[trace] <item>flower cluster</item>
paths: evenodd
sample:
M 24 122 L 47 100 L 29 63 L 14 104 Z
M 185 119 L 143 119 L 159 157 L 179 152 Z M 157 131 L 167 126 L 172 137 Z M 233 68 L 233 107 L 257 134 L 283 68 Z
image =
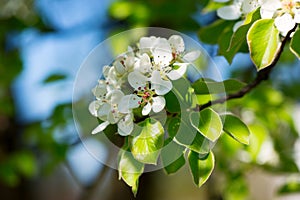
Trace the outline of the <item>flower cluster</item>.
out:
M 297 23 L 300 23 L 300 0 L 262 0 L 261 9 L 261 16 L 263 19 L 266 18 L 275 18 L 275 25 L 280 32 L 284 36 L 291 30 L 294 28 Z
M 261 7 L 260 12 L 262 19 L 270 19 L 275 18 L 275 26 L 284 37 L 290 30 L 294 28 L 297 23 L 300 23 L 300 0 L 234 0 L 232 4 L 218 9 L 217 12 L 218 16 L 226 20 L 236 20 L 245 17 L 249 13 L 259 7 Z M 234 31 L 244 22 L 240 21 L 235 24 Z M 214 0 L 217 2 L 229 2 L 229 0 Z
M 91 133 L 94 134 L 101 132 L 110 124 L 117 124 L 118 128 L 118 133 L 123 136 L 129 135 L 134 130 L 134 120 L 135 118 L 133 110 L 137 109 L 141 109 L 141 114 L 145 116 L 149 115 L 152 110 L 155 114 L 161 111 L 165 108 L 166 101 L 164 97 L 172 88 L 172 81 L 180 78 L 185 74 L 188 65 L 200 55 L 200 51 L 192 51 L 185 54 L 185 46 L 183 38 L 178 35 L 172 35 L 169 39 L 151 36 L 152 37 L 142 37 L 139 42 L 138 50 L 133 50 L 130 46 L 127 53 L 119 56 L 112 65 L 103 67 L 103 79 L 99 80 L 97 85 L 91 90 L 97 99 L 90 103 L 89 108 L 90 113 L 102 121 Z

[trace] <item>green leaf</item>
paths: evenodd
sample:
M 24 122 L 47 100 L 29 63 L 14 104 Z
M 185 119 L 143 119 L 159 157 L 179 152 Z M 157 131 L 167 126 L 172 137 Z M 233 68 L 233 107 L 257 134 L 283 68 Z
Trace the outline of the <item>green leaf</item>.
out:
M 44 81 L 43 79 L 43 83 L 51 83 L 56 81 L 60 81 L 61 80 L 66 79 L 66 75 L 62 74 L 55 74 L 48 76 Z
M 171 174 L 176 172 L 185 164 L 185 160 L 184 155 L 185 147 L 181 146 L 176 143 L 170 138 L 166 140 L 165 143 L 164 147 L 161 152 L 161 157 L 162 163 L 167 174 Z
M 174 138 L 178 132 L 180 125 L 181 121 L 179 117 L 171 117 L 173 118 L 169 118 L 168 127 L 168 133 L 171 138 Z
M 203 28 L 201 28 L 198 34 L 199 37 L 202 42 L 210 44 L 217 44 L 218 42 L 219 37 L 221 36 L 224 30 L 228 27 L 232 27 L 234 24 L 234 22 L 233 21 L 223 20 L 220 19 L 209 25 Z
M 300 29 L 298 28 L 294 34 L 291 40 L 290 47 L 291 52 L 295 54 L 299 60 L 300 58 L 300 41 L 299 43 L 300 39 Z
M 249 145 L 249 140 L 250 132 L 247 126 L 244 122 L 240 121 L 242 120 L 236 116 L 229 114 L 225 114 L 227 115 L 222 115 L 223 120 L 224 118 L 223 130 L 236 140 L 241 143 Z
M 193 89 L 194 87 L 194 92 L 197 94 L 202 94 L 200 95 L 208 94 L 212 94 L 229 93 L 233 93 L 238 91 L 242 89 L 246 84 L 238 80 L 234 79 L 229 79 L 224 81 L 218 82 L 215 81 L 210 79 L 205 79 L 201 78 L 192 84 Z
M 131 145 L 131 151 L 135 159 L 143 163 L 152 164 L 156 164 L 158 156 L 159 156 L 160 150 L 163 146 L 164 134 L 164 130 L 160 122 L 155 120 L 156 119 L 148 118 L 142 122 L 137 125 L 140 127 L 136 127 L 134 131 L 134 137 L 132 138 Z
M 212 142 L 207 139 L 202 135 L 195 129 L 192 126 L 189 120 L 189 113 L 182 113 L 182 114 L 181 118 L 174 118 L 174 122 L 170 123 L 169 122 L 169 126 L 168 131 L 170 135 L 172 134 L 175 142 L 188 148 L 198 153 L 205 154 L 209 152 L 211 150 Z M 172 133 L 169 132 L 172 131 Z
M 123 179 L 131 188 L 132 186 L 132 192 L 136 195 L 138 188 L 138 182 L 139 178 L 143 172 L 144 168 L 144 164 L 141 163 L 134 159 L 134 158 L 130 152 L 122 149 L 120 152 L 119 163 L 118 167 L 119 175 L 119 179 Z
M 198 187 L 200 187 L 207 181 L 211 174 L 214 168 L 215 162 L 213 152 L 208 153 L 210 154 L 204 155 L 204 156 L 192 151 L 189 152 L 188 158 L 191 172 L 193 176 L 194 182 Z
M 205 137 L 213 142 L 214 142 L 218 139 L 222 132 L 222 122 L 218 113 L 209 108 L 208 108 L 198 112 L 192 112 L 190 115 L 190 120 L 193 127 Z
M 234 57 L 237 53 L 238 52 L 246 52 L 243 50 L 247 49 L 247 43 L 246 36 L 248 31 L 251 26 L 256 20 L 260 19 L 260 9 L 257 9 L 248 14 L 243 25 L 238 28 L 233 34 L 230 40 L 230 44 L 227 50 L 222 55 L 226 58 L 229 63 L 231 63 Z
M 253 62 L 256 66 L 257 70 L 260 70 L 265 68 L 269 66 L 274 60 L 280 47 L 281 43 L 279 35 L 279 31 L 277 29 L 274 25 L 274 20 L 272 19 L 260 19 L 255 22 L 251 27 L 248 32 L 247 36 L 247 40 L 250 50 L 250 55 Z
M 279 188 L 278 193 L 278 194 L 283 195 L 285 195 L 293 193 L 299 193 L 300 191 L 300 182 L 293 180 L 295 181 L 290 181 Z
M 171 113 L 175 113 L 180 112 L 181 106 L 180 108 L 180 104 L 177 97 L 174 93 L 174 91 L 171 91 L 164 96 L 166 101 L 166 107 L 167 111 Z

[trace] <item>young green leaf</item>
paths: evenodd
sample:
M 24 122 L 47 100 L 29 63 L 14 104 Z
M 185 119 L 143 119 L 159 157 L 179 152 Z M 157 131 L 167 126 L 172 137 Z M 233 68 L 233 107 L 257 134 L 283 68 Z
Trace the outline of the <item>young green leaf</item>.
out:
M 167 174 L 171 174 L 174 173 L 180 169 L 185 163 L 184 153 L 185 151 L 185 147 L 177 144 L 170 138 L 166 140 L 165 143 L 164 147 L 161 152 L 161 157 L 162 163 Z
M 280 47 L 281 43 L 279 35 L 279 31 L 277 29 L 274 25 L 274 20 L 272 19 L 260 19 L 255 22 L 251 27 L 248 32 L 247 36 L 247 40 L 250 50 L 250 55 L 253 62 L 256 66 L 257 70 L 260 70 L 265 68 L 269 66 L 274 60 Z
M 120 153 L 118 169 L 119 173 L 119 179 L 123 179 L 131 188 L 132 186 L 132 192 L 136 195 L 138 188 L 138 182 L 139 178 L 143 172 L 144 168 L 144 164 L 141 163 L 134 159 L 134 158 L 131 153 L 125 150 L 121 150 Z
M 133 139 L 132 137 L 131 146 L 131 151 L 135 159 L 143 163 L 152 164 L 156 164 L 158 156 L 159 156 L 160 150 L 163 146 L 164 132 L 163 128 L 160 122 L 155 120 L 156 119 L 148 118 L 142 122 L 138 124 L 140 126 L 135 128 L 134 132 L 135 132 Z
M 190 168 L 191 172 L 193 176 L 194 182 L 198 187 L 200 187 L 207 181 L 211 174 L 214 168 L 215 162 L 213 152 L 208 153 L 210 154 L 204 155 L 202 158 L 198 153 L 191 151 L 190 150 L 188 157 Z
M 198 153 L 205 154 L 209 152 L 213 143 L 207 139 L 202 135 L 195 129 L 192 127 L 191 122 L 186 120 L 189 120 L 189 115 L 184 115 L 180 118 L 173 118 L 170 122 L 168 128 L 169 135 L 173 135 L 171 136 L 174 137 L 174 141 L 178 144 L 190 149 Z
M 251 26 L 256 20 L 260 19 L 260 9 L 257 9 L 248 14 L 243 25 L 241 26 L 235 31 L 230 40 L 230 44 L 227 50 L 222 55 L 226 58 L 229 63 L 231 63 L 233 59 L 237 52 L 245 52 L 243 51 L 247 45 L 247 43 L 246 36 L 248 31 Z
M 290 47 L 291 52 L 292 52 L 296 55 L 299 60 L 300 58 L 300 41 L 299 43 L 300 39 L 300 29 L 298 28 L 294 34 L 291 40 Z
M 240 121 L 242 120 L 236 116 L 229 114 L 225 114 L 227 115 L 223 115 L 222 117 L 224 121 L 223 128 L 224 131 L 236 140 L 241 143 L 249 145 L 249 138 L 250 132 L 247 126 L 244 122 Z
M 238 80 L 234 79 L 229 79 L 224 81 L 218 82 L 215 81 L 210 79 L 200 79 L 198 80 L 192 84 L 193 89 L 194 87 L 194 92 L 201 95 L 204 94 L 213 94 L 228 93 L 232 93 L 241 90 L 246 84 Z
M 198 112 L 192 112 L 190 115 L 190 120 L 193 127 L 205 137 L 213 142 L 214 142 L 218 139 L 222 132 L 222 122 L 218 113 L 209 108 L 208 108 Z

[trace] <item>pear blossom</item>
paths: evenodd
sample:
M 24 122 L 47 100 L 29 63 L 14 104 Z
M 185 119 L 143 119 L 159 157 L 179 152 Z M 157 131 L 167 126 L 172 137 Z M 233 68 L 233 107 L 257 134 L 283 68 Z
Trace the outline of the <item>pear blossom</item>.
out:
M 217 10 L 217 15 L 221 18 L 227 20 L 236 20 L 245 18 L 246 15 L 254 10 L 260 6 L 260 4 L 261 0 L 234 0 L 232 4 L 222 7 Z M 240 25 L 241 26 L 244 22 L 244 20 L 240 20 L 234 25 L 233 30 L 236 31 Z M 228 1 L 224 0 L 214 0 L 217 2 L 228 2 L 229 0 Z
M 275 24 L 276 28 L 280 31 L 281 35 L 286 36 L 289 31 L 293 29 L 296 25 L 298 23 L 300 23 L 300 0 L 262 0 L 261 11 L 261 17 L 264 19 L 268 19 L 275 18 Z
M 128 46 L 128 52 L 117 57 L 111 65 L 107 65 L 103 67 L 102 72 L 103 77 L 98 82 L 98 84 L 91 90 L 95 98 L 90 104 L 88 108 L 91 114 L 102 121 L 91 133 L 94 134 L 101 132 L 107 128 L 110 124 L 116 124 L 118 128 L 118 134 L 122 136 L 126 136 L 131 134 L 135 126 L 134 122 L 135 118 L 134 113 L 134 109 L 141 108 L 141 114 L 147 116 L 150 112 L 159 113 L 165 108 L 166 102 L 164 95 L 171 91 L 173 86 L 172 81 L 179 79 L 185 75 L 188 65 L 200 56 L 200 51 L 195 51 L 185 52 L 185 46 L 183 38 L 178 35 L 171 35 L 168 39 L 159 37 L 142 37 L 139 41 L 139 50 L 134 50 Z
M 163 80 L 161 76 L 159 71 L 155 70 L 156 71 L 153 71 L 150 78 L 148 78 L 140 73 L 141 72 L 134 71 L 129 74 L 128 77 L 129 84 L 136 90 L 138 98 L 139 97 L 140 98 L 138 102 L 143 107 L 142 111 L 142 115 L 148 115 L 152 109 L 154 113 L 156 113 L 161 111 L 165 106 L 165 100 L 163 96 L 161 95 L 164 95 L 168 93 L 172 88 L 172 84 L 170 80 Z M 135 100 L 131 99 L 129 104 L 134 104 L 134 100 L 136 103 L 137 97 Z

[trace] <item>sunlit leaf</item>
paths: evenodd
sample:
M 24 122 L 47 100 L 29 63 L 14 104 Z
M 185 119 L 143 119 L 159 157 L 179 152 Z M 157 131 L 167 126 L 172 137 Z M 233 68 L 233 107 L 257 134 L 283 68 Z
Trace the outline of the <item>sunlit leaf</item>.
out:
M 236 140 L 244 144 L 249 144 L 249 138 L 250 132 L 247 126 L 241 119 L 236 116 L 229 114 L 225 115 L 222 115 L 222 117 L 224 121 L 223 126 L 223 130 L 231 136 Z
M 211 174 L 214 168 L 215 162 L 214 156 L 212 152 L 206 155 L 199 155 L 198 153 L 191 151 L 189 152 L 188 158 L 191 172 L 193 176 L 194 182 L 198 187 L 200 187 L 207 181 Z
M 189 120 L 189 117 L 188 112 L 185 116 L 182 112 L 183 116 L 180 117 L 182 118 L 174 118 L 173 122 L 169 124 L 168 132 L 169 130 L 169 133 L 171 129 L 172 133 L 175 142 L 188 148 L 196 152 L 201 154 L 205 154 L 209 152 L 210 151 L 213 144 L 211 141 L 206 138 L 194 128 Z M 173 127 L 170 126 L 173 125 Z
M 163 142 L 164 130 L 160 122 L 155 120 L 156 119 L 148 118 L 142 122 L 137 125 L 140 127 L 136 127 L 134 131 L 135 132 L 131 142 L 131 151 L 135 159 L 143 163 L 151 164 L 155 164 L 157 163 L 157 159 L 160 153 L 160 151 L 163 146 Z
M 143 172 L 144 168 L 144 164 L 141 163 L 134 159 L 134 158 L 131 153 L 125 150 L 121 150 L 120 153 L 118 169 L 119 173 L 119 179 L 123 179 L 131 188 L 132 186 L 132 192 L 136 195 L 138 188 L 139 178 Z
M 260 9 L 257 9 L 248 14 L 243 25 L 238 28 L 234 33 L 231 38 L 229 47 L 228 48 L 222 55 L 226 58 L 229 63 L 231 63 L 235 55 L 239 52 L 243 52 L 245 46 L 246 47 L 247 47 L 247 43 L 246 36 L 248 31 L 251 26 L 256 20 L 260 19 Z
M 213 142 L 217 140 L 221 134 L 222 132 L 222 122 L 218 113 L 209 108 L 208 108 L 198 112 L 193 112 L 190 114 L 190 118 L 192 126 L 200 133 L 205 137 Z
M 251 27 L 248 32 L 247 36 L 247 40 L 250 50 L 250 55 L 253 62 L 256 66 L 257 70 L 260 70 L 267 67 L 273 62 L 277 55 L 277 53 L 280 47 L 281 42 L 279 36 L 279 32 L 275 26 L 274 25 L 274 20 L 272 19 L 260 19 L 255 22 Z

